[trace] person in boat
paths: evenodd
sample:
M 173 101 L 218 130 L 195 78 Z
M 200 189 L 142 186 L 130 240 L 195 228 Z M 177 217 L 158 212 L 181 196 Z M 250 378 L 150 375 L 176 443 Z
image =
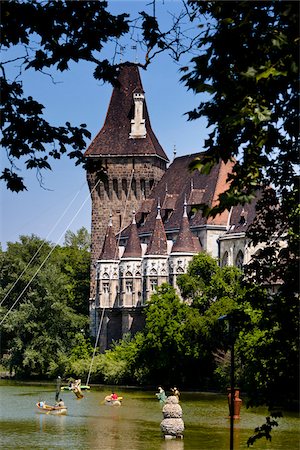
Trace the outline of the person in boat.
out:
M 60 398 L 58 402 L 57 401 L 56 406 L 63 407 L 65 406 L 64 401 Z
M 44 405 L 46 405 L 44 401 L 40 401 L 38 405 L 39 405 L 39 407 L 43 408 L 47 407 Z
M 116 393 L 112 392 L 111 397 L 110 395 L 111 400 L 118 400 L 118 395 Z
M 155 394 L 157 398 L 161 404 L 165 403 L 165 402 L 167 398 L 167 397 L 164 390 L 160 385 L 158 388 L 158 393 Z

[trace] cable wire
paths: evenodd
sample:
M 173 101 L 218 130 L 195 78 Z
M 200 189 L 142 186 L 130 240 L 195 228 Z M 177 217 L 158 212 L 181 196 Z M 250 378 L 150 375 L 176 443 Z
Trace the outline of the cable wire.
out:
M 50 251 L 35 273 L 25 287 L 21 293 L 17 298 L 11 307 L 7 312 L 1 321 L 0 326 L 5 320 L 13 309 L 14 307 L 19 301 L 24 293 L 30 285 L 36 276 L 49 258 L 57 246 L 59 242 L 69 228 L 70 226 L 78 215 L 85 204 L 90 197 L 90 192 L 89 194 L 84 201 L 64 231 L 59 238 L 58 241 Z M 101 180 L 99 179 L 95 185 L 91 192 L 92 193 L 93 191 L 97 186 Z
M 39 253 L 42 248 L 45 244 L 47 240 L 61 220 L 69 209 L 79 194 L 82 189 L 85 185 L 85 183 L 83 183 L 79 190 L 75 195 L 67 207 L 59 218 L 54 225 L 48 234 L 35 253 L 22 272 L 17 279 L 13 284 L 2 300 L 1 300 L 0 305 L 0 307 L 9 295 L 20 279 L 26 271 L 35 258 Z

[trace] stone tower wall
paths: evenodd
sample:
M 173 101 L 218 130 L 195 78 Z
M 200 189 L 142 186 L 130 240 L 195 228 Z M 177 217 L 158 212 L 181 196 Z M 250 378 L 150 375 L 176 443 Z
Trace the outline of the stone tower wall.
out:
M 166 162 L 155 156 L 138 156 L 136 157 L 115 157 L 99 159 L 99 168 L 101 162 L 107 173 L 107 181 L 99 181 L 97 170 L 93 166 L 93 171 L 87 169 L 87 180 L 91 193 L 92 207 L 91 234 L 92 238 L 91 247 L 91 281 L 90 298 L 94 300 L 96 289 L 96 262 L 99 258 L 103 243 L 110 215 L 112 213 L 113 229 L 116 232 L 130 224 L 132 217 L 132 211 L 138 209 L 144 199 L 148 197 L 151 190 L 158 182 L 163 175 L 166 169 Z M 93 162 L 97 164 L 96 159 Z

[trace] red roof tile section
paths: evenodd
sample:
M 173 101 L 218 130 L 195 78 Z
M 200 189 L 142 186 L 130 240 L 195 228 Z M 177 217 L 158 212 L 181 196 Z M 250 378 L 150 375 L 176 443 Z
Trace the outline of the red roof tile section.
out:
M 168 158 L 152 130 L 147 108 L 146 99 L 144 102 L 144 115 L 146 130 L 146 138 L 129 138 L 131 127 L 131 121 L 134 112 L 133 95 L 134 92 L 144 92 L 142 85 L 138 67 L 132 64 L 122 64 L 118 80 L 121 86 L 114 88 L 112 94 L 104 125 L 85 152 L 85 156 L 91 157 L 110 156 L 126 156 L 149 155 L 155 155 L 168 162 Z
M 132 224 L 131 224 L 129 236 L 125 250 L 123 254 L 122 258 L 132 258 L 136 257 L 140 258 L 142 255 L 142 251 L 140 241 L 138 234 L 135 218 L 135 214 L 134 213 Z
M 163 223 L 161 218 L 160 211 L 160 206 L 158 206 L 158 210 L 156 218 L 153 232 L 149 243 L 147 247 L 146 255 L 167 255 L 167 240 L 165 231 Z
M 110 217 L 110 222 L 109 222 L 105 236 L 102 250 L 100 256 L 99 260 L 118 260 L 118 252 L 115 234 L 114 234 L 112 226 L 112 221 Z

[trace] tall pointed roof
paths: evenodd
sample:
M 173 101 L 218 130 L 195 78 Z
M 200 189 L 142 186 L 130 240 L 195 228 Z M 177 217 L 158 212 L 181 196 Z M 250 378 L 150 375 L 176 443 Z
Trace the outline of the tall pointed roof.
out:
M 144 101 L 144 115 L 146 131 L 146 137 L 142 138 L 130 138 L 131 124 L 131 120 L 134 112 L 133 93 L 144 93 L 138 67 L 134 64 L 124 63 L 120 68 L 119 79 L 118 77 L 119 87 L 114 87 L 107 113 L 104 125 L 85 152 L 85 156 L 91 157 L 110 156 L 120 156 L 155 155 L 168 162 L 168 158 L 152 130 L 148 113 L 146 101 Z
M 99 259 L 102 260 L 117 260 L 118 258 L 118 250 L 115 235 L 113 231 L 112 224 L 112 220 L 110 216 L 110 219 L 106 232 L 102 249 Z
M 147 248 L 146 255 L 167 255 L 167 239 L 165 231 L 160 212 L 160 204 L 158 204 L 157 210 L 158 210 L 155 223 L 154 229 L 149 243 Z
M 129 236 L 125 250 L 123 254 L 122 258 L 127 258 L 138 257 L 138 258 L 142 256 L 142 251 L 140 241 L 138 234 L 136 222 L 135 217 L 135 211 L 133 214 L 133 218 L 130 230 Z
M 184 206 L 184 210 L 180 228 L 176 241 L 172 248 L 172 253 L 197 253 L 201 251 L 201 247 L 198 239 L 193 234 L 190 229 L 190 227 L 187 212 L 187 203 L 185 197 Z M 198 241 L 198 246 L 197 244 Z

